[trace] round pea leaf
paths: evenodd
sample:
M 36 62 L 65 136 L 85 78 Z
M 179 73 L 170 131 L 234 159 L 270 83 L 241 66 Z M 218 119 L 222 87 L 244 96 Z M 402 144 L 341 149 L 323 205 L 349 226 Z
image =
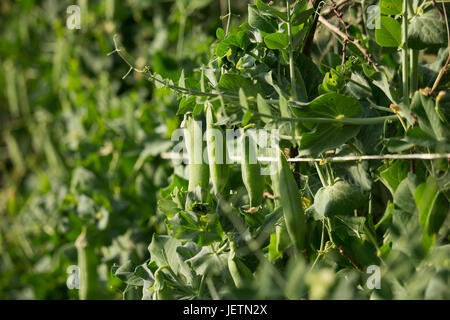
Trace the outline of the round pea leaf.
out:
M 314 204 L 315 210 L 321 217 L 328 217 L 336 215 L 353 215 L 354 210 L 358 210 L 364 207 L 368 200 L 366 195 L 363 194 L 360 187 L 349 183 L 345 181 L 339 181 L 331 186 L 326 186 L 319 189 L 315 196 L 315 200 Z

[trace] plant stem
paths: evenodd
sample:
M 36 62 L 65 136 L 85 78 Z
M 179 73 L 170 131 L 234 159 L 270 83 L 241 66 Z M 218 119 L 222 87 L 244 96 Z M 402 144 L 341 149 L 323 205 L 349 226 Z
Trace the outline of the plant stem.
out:
M 418 90 L 418 76 L 419 56 L 419 50 L 417 50 L 411 49 L 411 57 L 410 61 L 411 69 L 411 84 L 410 88 L 412 94 L 413 93 Z
M 160 77 L 151 73 L 150 69 L 146 66 L 142 70 L 135 67 L 134 68 L 133 59 L 127 52 L 120 42 L 117 35 L 113 38 L 115 46 L 115 50 L 111 53 L 117 53 L 129 67 L 130 71 L 134 71 L 139 73 L 143 73 L 147 76 L 149 81 L 160 84 L 177 92 L 183 94 L 208 97 L 221 97 L 236 101 L 240 101 L 237 95 L 222 93 L 216 89 L 217 92 L 203 92 L 200 90 L 180 87 L 170 83 Z M 251 110 L 252 114 L 262 117 L 283 121 L 291 121 L 310 123 L 320 123 L 350 125 L 369 125 L 383 123 L 387 120 L 398 120 L 397 116 L 372 117 L 370 118 L 342 118 L 338 119 L 332 118 L 298 118 L 300 117 L 292 118 L 275 116 L 258 112 Z M 309 106 L 310 102 L 304 102 L 288 100 L 288 104 L 294 108 Z M 264 99 L 269 104 L 279 105 L 279 99 Z M 248 97 L 248 101 L 255 103 L 257 103 L 257 99 L 253 97 Z
M 225 34 L 227 37 L 229 32 L 231 20 L 231 0 L 228 0 L 228 16 L 226 28 Z
M 328 161 L 326 165 L 326 166 L 328 178 L 329 185 L 333 185 L 335 180 L 335 178 L 333 170 L 330 163 Z
M 297 100 L 296 80 L 295 78 L 293 50 L 293 43 L 291 26 L 290 5 L 290 0 L 286 0 L 287 20 L 289 43 L 289 65 L 291 82 L 291 86 L 292 94 L 294 98 L 294 100 Z
M 314 261 L 312 266 L 311 269 L 312 270 L 318 261 L 318 260 L 323 253 L 324 239 L 324 234 L 325 224 L 324 220 L 322 220 L 322 224 L 321 241 L 320 248 L 315 260 Z
M 320 165 L 316 162 L 314 162 L 314 165 L 318 174 L 319 178 L 321 182 L 324 187 L 328 185 L 327 180 L 326 180 L 323 172 L 321 168 L 320 169 Z
M 375 124 L 384 123 L 384 121 L 389 120 L 393 121 L 400 119 L 396 115 L 388 116 L 377 117 L 365 118 L 342 118 L 338 119 L 328 118 L 294 118 L 282 117 L 274 116 L 262 113 L 256 112 L 252 110 L 251 112 L 255 115 L 262 117 L 269 118 L 281 121 L 288 121 L 292 122 L 292 121 L 308 123 L 337 124 L 337 123 L 345 125 L 371 125 Z
M 403 42 L 402 47 L 402 72 L 403 94 L 404 102 L 409 108 L 409 82 L 408 75 L 409 71 L 408 47 L 408 0 L 403 0 L 403 8 L 402 31 L 402 38 Z
M 322 16 L 319 16 L 319 22 L 322 24 L 331 31 L 338 35 L 346 41 L 351 43 L 355 45 L 365 57 L 369 64 L 373 67 L 375 71 L 379 72 L 380 71 L 376 64 L 372 58 L 372 56 L 368 53 L 367 49 L 364 48 L 359 40 L 351 38 L 337 27 L 330 23 L 327 19 Z

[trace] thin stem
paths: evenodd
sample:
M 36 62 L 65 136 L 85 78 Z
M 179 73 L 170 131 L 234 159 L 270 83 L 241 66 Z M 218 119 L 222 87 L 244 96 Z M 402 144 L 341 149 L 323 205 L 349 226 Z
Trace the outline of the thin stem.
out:
M 415 153 L 413 154 L 395 154 L 373 155 L 342 156 L 321 158 L 290 158 L 286 160 L 289 162 L 314 162 L 321 163 L 325 160 L 328 162 L 342 162 L 378 160 L 412 160 L 410 159 L 421 160 L 450 159 L 450 153 L 423 153 L 421 154 Z M 188 159 L 187 154 L 171 153 L 162 153 L 161 155 L 162 159 L 179 160 Z M 261 162 L 277 162 L 278 158 L 261 156 L 256 159 Z M 230 156 L 230 163 L 240 162 L 242 157 L 236 156 Z M 279 139 L 288 140 L 292 140 L 293 137 L 281 135 Z M 300 139 L 300 137 L 295 137 L 296 139 Z
M 332 235 L 331 221 L 330 218 L 326 218 L 327 222 L 327 229 L 329 236 L 330 241 L 334 244 L 333 238 Z
M 127 52 L 125 48 L 121 45 L 117 36 L 113 38 L 115 45 L 115 50 L 111 53 L 117 53 L 125 62 L 130 68 L 136 72 L 146 74 L 149 80 L 159 84 L 183 94 L 208 97 L 218 97 L 227 98 L 234 101 L 239 101 L 239 97 L 236 95 L 223 93 L 215 89 L 219 92 L 203 92 L 199 90 L 188 88 L 183 88 L 170 83 L 169 82 L 158 77 L 151 73 L 149 68 L 147 67 L 141 70 L 135 67 L 132 62 L 132 57 Z M 303 118 L 292 118 L 275 116 L 258 112 L 251 110 L 252 114 L 262 117 L 273 119 L 280 121 L 292 121 L 310 123 L 323 123 L 330 124 L 353 125 L 369 125 L 382 123 L 387 120 L 398 120 L 397 116 L 372 117 L 370 118 L 342 118 L 338 119 L 332 118 L 317 118 L 313 117 Z M 308 106 L 311 102 L 301 102 L 288 100 L 289 105 L 295 108 Z M 269 104 L 279 105 L 279 100 L 277 99 L 269 99 L 265 101 Z M 253 97 L 248 97 L 248 101 L 255 103 L 257 103 L 257 99 Z
M 324 234 L 325 224 L 324 220 L 322 220 L 322 224 L 321 241 L 320 248 L 315 260 L 311 268 L 311 270 L 313 269 L 318 261 L 318 260 L 323 253 L 324 238 Z
M 333 185 L 335 180 L 335 178 L 333 170 L 330 163 L 328 161 L 326 165 L 326 166 L 329 184 L 329 185 Z
M 410 88 L 412 94 L 413 93 L 418 90 L 418 77 L 419 57 L 419 50 L 417 50 L 411 49 L 411 59 L 410 63 L 411 67 L 411 84 Z
M 321 182 L 324 187 L 328 185 L 327 180 L 326 181 L 325 176 L 321 168 L 320 169 L 320 165 L 316 162 L 314 162 L 314 165 L 318 174 L 319 178 Z
M 402 48 L 402 72 L 403 94 L 403 99 L 405 104 L 409 107 L 409 80 L 408 76 L 409 72 L 408 46 L 408 0 L 403 0 L 403 7 L 402 32 L 402 37 L 403 41 Z
M 231 19 L 232 12 L 231 14 L 231 0 L 228 0 L 228 18 L 226 28 L 225 34 L 227 37 L 230 29 Z
M 380 71 L 376 64 L 373 60 L 371 55 L 368 52 L 361 44 L 361 43 L 357 38 L 356 40 L 350 37 L 339 29 L 339 28 L 327 21 L 327 19 L 322 16 L 319 16 L 319 22 L 321 23 L 331 31 L 335 33 L 348 42 L 349 42 L 355 45 L 363 54 L 369 63 L 369 64 L 373 66 L 374 70 L 378 72 Z
M 351 125 L 370 125 L 382 123 L 387 120 L 393 121 L 400 119 L 396 115 L 388 116 L 377 117 L 365 118 L 342 118 L 338 119 L 328 118 L 294 118 L 282 117 L 274 116 L 253 111 L 250 111 L 255 115 L 262 117 L 269 118 L 281 121 L 294 121 L 308 123 L 336 124 Z
M 430 90 L 430 95 L 431 95 L 435 92 L 439 85 L 441 81 L 444 76 L 448 71 L 448 67 L 450 62 L 450 53 L 446 61 L 446 62 L 443 67 L 440 71 L 431 91 Z
M 292 32 L 291 25 L 290 4 L 290 0 L 286 0 L 287 20 L 289 43 L 289 65 L 291 82 L 291 86 L 292 94 L 294 98 L 294 100 L 297 100 L 296 77 L 295 79 L 294 62 L 293 45 Z

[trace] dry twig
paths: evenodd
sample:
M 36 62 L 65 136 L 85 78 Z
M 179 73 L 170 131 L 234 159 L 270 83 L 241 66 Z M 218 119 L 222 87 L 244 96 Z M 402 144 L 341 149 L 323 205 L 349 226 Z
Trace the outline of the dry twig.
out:
M 364 48 L 361 43 L 358 39 L 354 39 L 343 32 L 337 27 L 330 23 L 325 17 L 321 16 L 319 16 L 319 22 L 321 23 L 331 31 L 335 33 L 348 42 L 349 42 L 355 45 L 363 54 L 366 59 L 370 65 L 372 65 L 375 70 L 375 71 L 379 72 L 380 71 L 373 59 L 371 55 L 368 53 L 367 49 Z
M 343 42 L 342 55 L 342 62 L 341 64 L 342 68 L 342 72 L 344 75 L 345 67 L 345 63 L 347 59 L 346 54 L 347 44 L 350 37 L 348 30 L 349 30 L 350 26 L 350 25 L 345 22 L 343 18 L 343 12 L 339 10 L 336 4 L 333 0 L 329 0 L 332 9 L 337 18 L 340 23 L 344 28 L 347 37 L 345 38 Z

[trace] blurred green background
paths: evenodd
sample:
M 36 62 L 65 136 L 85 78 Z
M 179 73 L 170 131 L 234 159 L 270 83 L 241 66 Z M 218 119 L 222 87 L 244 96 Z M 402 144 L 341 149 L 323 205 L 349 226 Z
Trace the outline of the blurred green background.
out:
M 149 65 L 154 72 L 168 78 L 184 69 L 186 73 L 209 61 L 216 39 L 216 29 L 226 23 L 227 0 L 0 0 L 0 299 L 79 299 L 79 291 L 67 288 L 68 267 L 78 264 L 76 241 L 87 231 L 89 246 L 95 253 L 99 286 L 95 296 L 99 299 L 121 299 L 126 285 L 111 273 L 114 265 L 140 264 L 150 256 L 147 248 L 154 232 L 165 234 L 164 214 L 157 211 L 158 191 L 168 185 L 173 169 L 170 162 L 161 158 L 161 154 L 171 148 L 170 135 L 180 124 L 177 96 L 167 89 L 155 87 L 140 74 L 133 72 L 123 79 L 129 68 L 116 54 L 107 55 L 114 50 L 113 35 L 118 34 L 139 68 Z M 403 292 L 394 286 L 395 296 L 412 297 L 423 296 L 426 285 L 429 298 L 448 297 L 449 272 L 448 268 L 449 246 L 438 248 L 428 260 L 412 259 L 399 252 L 391 256 L 388 266 L 401 280 L 409 279 L 408 289 Z M 247 19 L 247 0 L 232 0 L 234 25 Z M 68 29 L 65 22 L 71 15 L 66 9 L 71 5 L 79 5 L 81 12 L 81 29 Z M 309 280 L 322 294 L 330 275 L 328 270 L 317 270 Z M 358 298 L 352 280 L 345 285 L 338 285 L 335 296 L 341 298 Z M 306 267 L 298 264 L 291 270 L 288 290 L 297 291 L 295 279 Z M 260 273 L 267 283 L 255 281 L 255 287 L 262 286 L 266 298 L 273 290 L 268 273 Z M 317 47 L 326 48 L 330 41 L 330 34 L 315 37 L 319 44 L 312 50 L 316 58 L 320 53 Z M 412 244 L 408 234 L 400 239 L 404 245 Z M 321 58 L 335 57 L 340 61 L 339 55 L 332 52 Z M 414 269 L 414 264 L 421 262 L 423 267 Z M 432 271 L 435 264 L 444 270 Z M 397 62 L 389 60 L 391 68 Z M 448 226 L 444 232 L 448 239 Z M 367 5 L 377 0 L 368 0 Z
M 153 232 L 165 227 L 155 211 L 158 189 L 167 185 L 172 168 L 159 155 L 170 146 L 165 141 L 179 125 L 176 96 L 165 89 L 156 89 L 139 74 L 131 74 L 122 81 L 128 67 L 115 55 L 106 55 L 114 49 L 113 35 L 117 33 L 140 67 L 150 65 L 158 72 L 178 72 L 180 64 L 184 69 L 205 62 L 215 37 L 215 29 L 223 24 L 219 16 L 226 14 L 226 1 L 198 0 L 81 0 L 77 1 L 45 0 L 1 0 L 0 5 L 0 285 L 0 299 L 78 299 L 78 290 L 69 290 L 66 285 L 68 267 L 77 264 L 77 252 L 74 243 L 84 228 L 91 229 L 89 242 L 95 246 L 101 280 L 98 298 L 121 298 L 122 283 L 111 275 L 111 266 L 130 260 L 138 262 L 148 257 L 147 247 Z M 81 29 L 68 30 L 65 22 L 70 16 L 66 9 L 75 3 L 81 10 Z M 235 7 L 246 7 L 246 1 L 240 1 Z

